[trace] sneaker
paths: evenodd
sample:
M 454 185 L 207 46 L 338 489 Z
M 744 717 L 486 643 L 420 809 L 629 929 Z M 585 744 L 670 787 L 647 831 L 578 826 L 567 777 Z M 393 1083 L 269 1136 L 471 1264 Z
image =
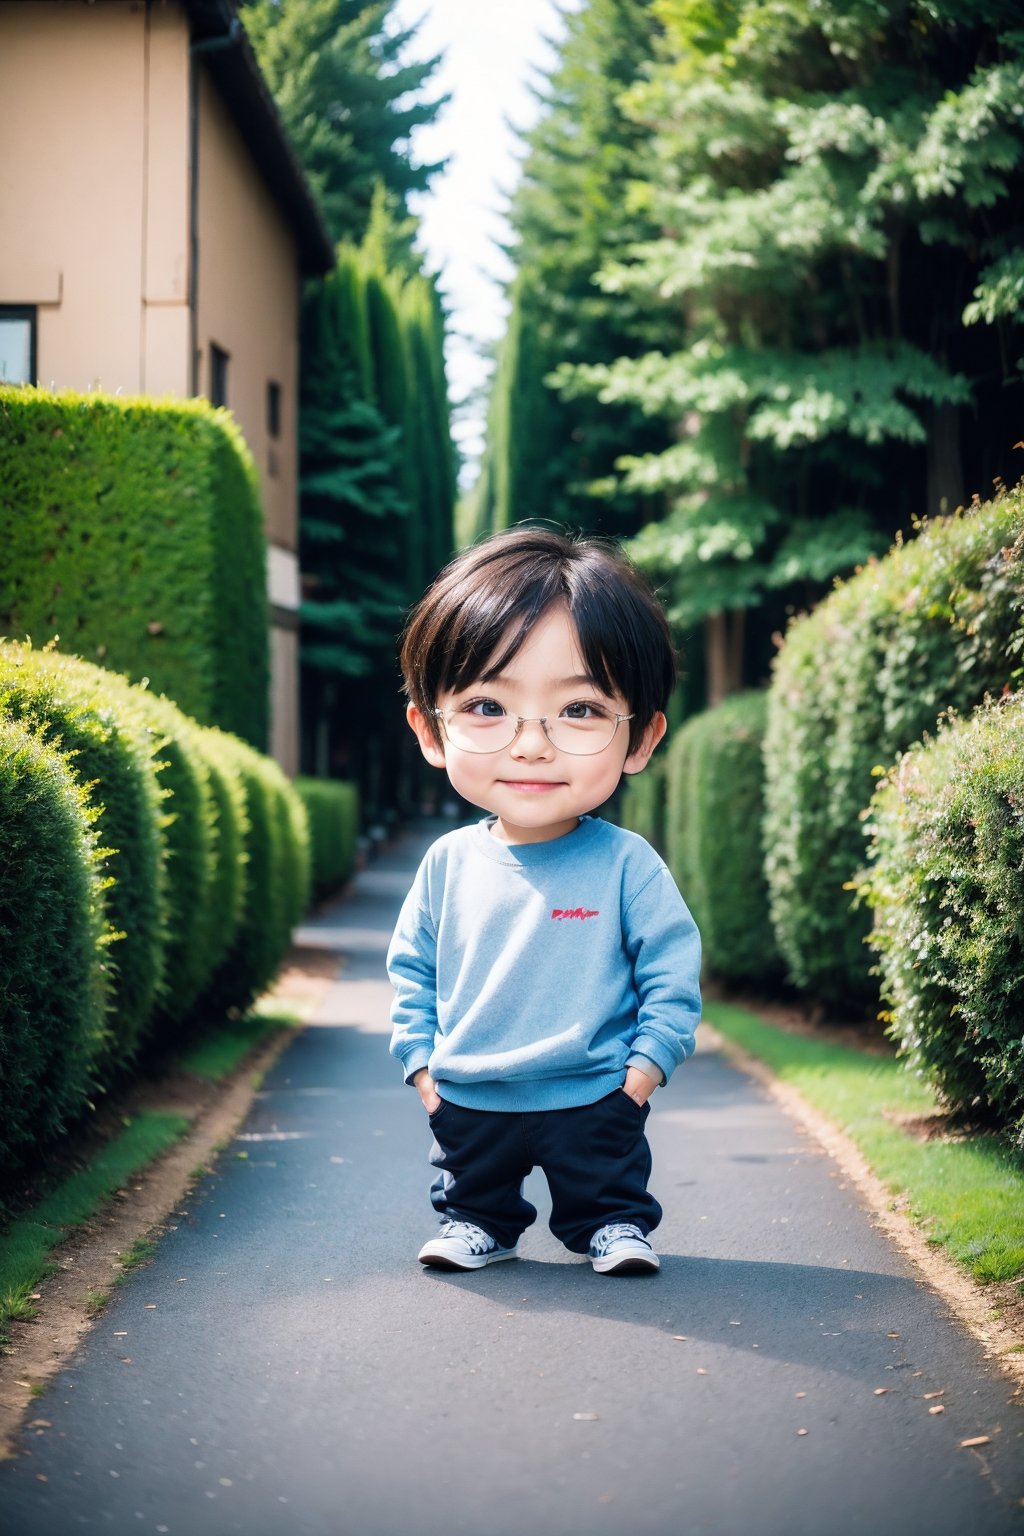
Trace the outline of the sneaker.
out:
M 614 1222 L 606 1225 L 595 1233 L 590 1243 L 589 1254 L 595 1273 L 655 1272 L 660 1268 L 659 1258 L 639 1227 L 630 1223 Z
M 490 1235 L 474 1224 L 457 1220 L 448 1220 L 442 1223 L 440 1235 L 428 1241 L 421 1249 L 418 1255 L 419 1262 L 427 1266 L 456 1270 L 475 1270 L 497 1261 L 519 1257 L 517 1247 L 501 1248 Z

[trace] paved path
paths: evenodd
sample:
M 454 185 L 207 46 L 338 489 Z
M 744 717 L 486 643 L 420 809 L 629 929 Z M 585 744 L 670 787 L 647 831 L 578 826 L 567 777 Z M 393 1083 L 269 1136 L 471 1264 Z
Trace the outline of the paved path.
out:
M 423 1271 L 413 1256 L 435 1221 L 426 1197 L 428 1128 L 386 1049 L 388 989 L 381 972 L 388 934 L 424 839 L 408 836 L 358 880 L 352 895 L 300 935 L 347 957 L 318 1017 L 277 1062 L 237 1140 L 195 1192 L 149 1268 L 134 1273 L 34 1411 L 49 1427 L 25 1434 L 27 1456 L 0 1468 L 0 1529 L 9 1536 L 166 1532 L 179 1536 L 450 1536 L 454 1533 L 629 1536 L 1007 1536 L 1024 1528 L 1024 1411 L 1009 1405 L 1011 1389 L 876 1229 L 832 1165 L 762 1089 L 707 1049 L 657 1094 L 650 1132 L 665 1220 L 657 1236 L 664 1267 L 658 1277 L 598 1277 L 546 1232 L 544 1182 L 534 1174 L 527 1189 L 542 1215 L 522 1244 L 523 1259 L 466 1276 Z M 974 1435 L 993 1437 L 980 1452 L 959 1447 Z

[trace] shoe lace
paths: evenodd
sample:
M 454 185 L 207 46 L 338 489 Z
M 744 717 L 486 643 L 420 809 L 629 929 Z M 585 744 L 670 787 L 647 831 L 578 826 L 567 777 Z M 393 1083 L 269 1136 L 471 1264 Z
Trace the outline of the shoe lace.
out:
M 592 1240 L 592 1246 L 598 1251 L 607 1249 L 612 1243 L 620 1239 L 627 1239 L 638 1240 L 646 1244 L 646 1239 L 638 1227 L 632 1223 L 615 1222 L 607 1224 L 596 1232 Z
M 495 1246 L 494 1240 L 485 1232 L 474 1224 L 458 1220 L 448 1220 L 441 1225 L 441 1237 L 453 1237 L 462 1239 L 473 1253 L 483 1253 Z

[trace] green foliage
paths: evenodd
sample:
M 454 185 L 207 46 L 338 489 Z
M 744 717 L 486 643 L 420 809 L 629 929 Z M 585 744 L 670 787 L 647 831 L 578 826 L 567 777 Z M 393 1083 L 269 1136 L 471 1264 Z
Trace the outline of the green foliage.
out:
M 32 1139 L 52 1137 L 79 1109 L 89 1090 L 93 1064 L 103 1044 L 108 977 L 103 960 L 109 938 L 103 919 L 101 855 L 95 825 L 98 814 L 56 748 L 46 743 L 38 729 L 29 724 L 0 718 L 0 998 L 0 1156 L 18 1155 Z
M 768 703 L 764 693 L 751 691 L 735 694 L 719 706 L 690 718 L 676 735 L 668 754 L 667 861 L 700 929 L 705 963 L 711 973 L 731 983 L 766 983 L 778 977 L 782 965 L 771 926 L 761 844 L 764 786 L 762 747 Z
M 246 31 L 294 146 L 337 238 L 361 238 L 368 222 L 375 188 L 381 183 L 403 205 L 408 193 L 425 191 L 439 164 L 415 165 L 407 151 L 407 141 L 414 128 L 433 122 L 447 98 L 425 103 L 421 94 L 441 59 L 412 64 L 399 62 L 415 37 L 416 28 L 401 29 L 390 20 L 395 0 L 248 0 L 241 12 Z
M 356 847 L 359 821 L 357 788 L 354 784 L 344 781 L 299 777 L 294 781 L 294 787 L 305 807 L 309 823 L 312 867 L 312 888 L 315 899 L 319 900 L 335 892 L 349 880 L 355 871 Z
M 223 734 L 215 729 L 195 727 L 194 740 L 206 768 L 212 815 L 212 873 L 209 895 L 209 910 L 216 917 L 210 924 L 210 944 L 206 951 L 204 982 L 226 958 L 243 919 L 245 892 L 246 849 L 249 832 L 247 805 L 243 786 L 234 768 L 231 755 L 222 748 Z
M 0 1154 L 23 1160 L 30 1142 L 43 1146 L 132 1065 L 140 1048 L 179 1046 L 184 1036 L 251 1002 L 273 978 L 309 898 L 309 832 L 303 803 L 278 766 L 237 737 L 199 726 L 168 700 L 82 660 L 10 642 L 0 644 L 0 1084 Z
M 399 705 L 396 641 L 406 612 L 452 552 L 455 475 L 444 364 L 444 318 L 431 281 L 380 266 L 394 246 L 394 224 L 379 198 L 362 248 L 341 247 L 335 272 L 309 291 L 304 308 L 302 392 L 300 424 L 300 555 L 304 578 L 302 658 L 304 761 L 321 777 L 353 777 L 368 815 L 378 818 L 410 795 L 402 788 L 411 751 Z
M 924 510 L 935 516 L 1008 471 L 1012 445 L 1020 435 L 1021 337 L 1020 183 L 1024 167 L 1024 34 L 1003 0 L 961 6 L 888 0 L 729 0 L 655 0 L 643 7 L 593 0 L 573 16 L 512 209 L 520 268 L 495 384 L 475 527 L 533 515 L 614 516 L 618 533 L 630 531 L 628 508 L 643 525 L 629 552 L 663 588 L 677 623 L 705 623 L 709 698 L 766 675 L 766 646 L 744 645 L 744 614 L 766 639 L 792 608 L 816 600 L 828 582 L 881 551 Z M 544 479 L 546 467 L 574 492 L 584 483 L 598 502 L 590 515 Z M 534 379 L 541 354 L 560 399 L 544 413 Z M 585 477 L 567 467 L 587 453 L 594 468 Z M 605 73 L 599 62 L 618 57 L 630 67 Z M 629 24 L 632 46 L 617 52 Z
M 269 701 L 264 532 L 254 466 L 231 417 L 202 401 L 158 402 L 0 386 L 0 536 L 6 555 L 0 570 L 0 632 L 42 645 L 59 635 L 62 646 L 168 695 L 203 723 L 217 723 L 265 746 Z
M 623 826 L 643 837 L 664 857 L 666 849 L 666 820 L 667 756 L 663 751 L 654 756 L 642 772 L 625 778 L 621 786 L 617 821 Z
M 851 913 L 848 887 L 864 863 L 863 814 L 872 795 L 873 775 L 929 730 L 945 709 L 969 710 L 985 697 L 1019 685 L 1024 634 L 1024 491 L 1017 489 L 967 513 L 925 524 L 917 537 L 866 568 L 790 628 L 775 667 L 766 737 L 765 853 L 774 929 L 794 982 L 840 1006 L 863 1006 L 876 995 L 868 974 L 865 913 Z
M 1024 1147 L 1024 1041 L 1021 1030 L 1021 997 L 1024 990 L 1024 693 L 1017 693 L 964 719 L 947 722 L 934 739 L 906 754 L 877 789 L 871 807 L 872 865 L 858 887 L 875 916 L 870 941 L 879 953 L 884 996 L 891 1009 L 891 1033 L 912 1062 L 932 1074 L 945 1101 L 971 1119 L 989 1119 L 1011 1132 L 1018 1147 Z
M 526 136 L 527 152 L 510 211 L 518 273 L 510 291 L 511 314 L 491 385 L 486 454 L 473 517 L 474 532 L 484 532 L 538 517 L 614 534 L 631 533 L 651 510 L 651 499 L 641 488 L 614 482 L 614 463 L 626 443 L 636 452 L 657 451 L 668 444 L 665 428 L 628 403 L 609 410 L 585 394 L 558 396 L 548 378 L 560 364 L 603 363 L 634 354 L 648 336 L 646 306 L 628 296 L 601 294 L 593 278 L 607 256 L 654 234 L 652 221 L 629 203 L 627 188 L 647 132 L 624 114 L 621 97 L 650 60 L 658 28 L 648 8 L 631 0 L 593 0 L 563 16 L 565 35 L 554 72 L 544 91 L 542 118 Z
M 147 1028 L 163 984 L 165 953 L 168 944 L 165 851 L 160 833 L 161 796 L 153 760 L 156 744 L 119 678 L 81 660 L 12 643 L 0 644 L 0 718 L 24 721 L 39 739 L 58 749 L 83 793 L 103 846 L 97 854 L 110 942 L 104 960 L 109 996 L 108 1028 L 92 1068 L 100 1078 L 132 1057 Z
M 245 796 L 244 882 L 241 919 L 226 953 L 206 983 L 194 1010 L 203 1019 L 239 1013 L 248 1007 L 272 981 L 288 949 L 292 929 L 306 908 L 309 891 L 309 837 L 304 809 L 295 791 L 273 760 L 262 757 L 237 738 L 217 732 L 215 744 L 207 732 L 204 738 L 208 752 L 216 751 L 221 762 L 229 765 Z
M 161 819 L 168 876 L 165 962 L 166 980 L 150 1028 L 152 1037 L 163 1043 L 174 1041 L 192 1015 L 220 944 L 219 924 L 223 915 L 215 909 L 217 833 L 216 828 L 217 805 L 195 723 L 167 699 L 138 688 L 130 690 L 131 705 L 138 710 L 154 740 L 160 785 L 166 798 Z

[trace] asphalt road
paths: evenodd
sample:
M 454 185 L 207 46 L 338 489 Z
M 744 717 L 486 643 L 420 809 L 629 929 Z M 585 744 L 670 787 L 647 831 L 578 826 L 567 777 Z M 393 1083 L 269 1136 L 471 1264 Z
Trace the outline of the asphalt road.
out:
M 0 1530 L 7 1536 L 166 1532 L 179 1536 L 450 1536 L 454 1533 L 673 1536 L 1009 1536 L 1024 1530 L 1024 1409 L 1010 1405 L 1011 1387 L 872 1223 L 835 1166 L 758 1085 L 705 1048 L 655 1098 L 649 1131 L 665 1219 L 655 1238 L 664 1266 L 657 1277 L 599 1277 L 546 1232 L 544 1180 L 533 1174 L 527 1190 L 542 1214 L 521 1245 L 522 1259 L 464 1276 L 422 1269 L 414 1255 L 436 1222 L 427 1197 L 429 1132 L 418 1102 L 387 1053 L 389 994 L 382 964 L 391 926 L 425 839 L 409 835 L 359 879 L 351 895 L 299 936 L 344 955 L 344 967 L 315 1020 L 276 1063 L 235 1142 L 190 1197 L 149 1267 L 134 1272 L 99 1319 L 83 1350 L 34 1407 L 48 1427 L 25 1430 L 24 1455 L 0 1468 Z M 983 1434 L 992 1443 L 973 1451 L 959 1442 Z

